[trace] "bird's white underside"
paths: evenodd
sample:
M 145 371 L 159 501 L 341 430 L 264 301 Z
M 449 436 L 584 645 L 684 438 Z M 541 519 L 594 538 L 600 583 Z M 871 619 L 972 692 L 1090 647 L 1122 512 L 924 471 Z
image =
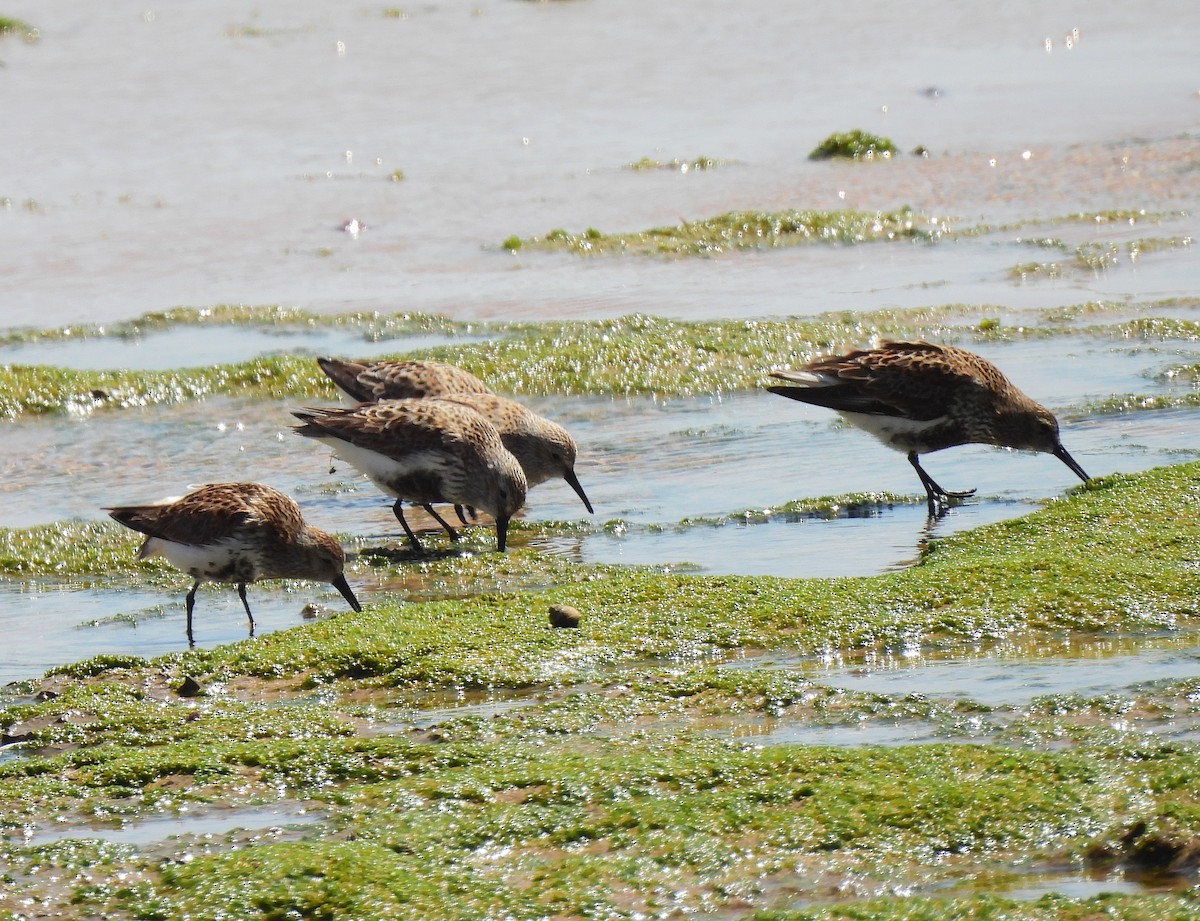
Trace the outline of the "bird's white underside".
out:
M 871 434 L 893 449 L 906 452 L 912 448 L 911 440 L 927 430 L 945 424 L 948 418 L 944 416 L 929 420 L 914 420 L 903 417 L 884 415 L 840 411 L 840 415 L 850 424 Z
M 181 543 L 154 537 L 148 537 L 139 553 L 139 559 L 162 557 L 179 570 L 196 575 L 228 569 L 235 560 L 243 556 L 249 548 L 239 541 L 228 539 L 224 541 L 201 546 Z
M 775 372 L 774 376 L 801 386 L 812 387 L 820 387 L 831 386 L 840 382 L 838 377 L 834 375 L 816 373 L 805 371 L 781 371 Z
M 150 506 L 161 506 L 170 505 L 185 497 L 181 495 L 179 496 L 171 496 L 145 503 L 143 504 Z M 187 491 L 191 492 L 198 488 L 198 486 L 189 486 Z
M 319 439 L 332 448 L 337 457 L 354 467 L 369 478 L 381 489 L 391 495 L 398 495 L 387 486 L 388 482 L 414 474 L 427 474 L 444 475 L 449 469 L 449 462 L 446 453 L 435 451 L 415 451 L 407 453 L 400 458 L 392 458 L 338 439 L 332 437 Z

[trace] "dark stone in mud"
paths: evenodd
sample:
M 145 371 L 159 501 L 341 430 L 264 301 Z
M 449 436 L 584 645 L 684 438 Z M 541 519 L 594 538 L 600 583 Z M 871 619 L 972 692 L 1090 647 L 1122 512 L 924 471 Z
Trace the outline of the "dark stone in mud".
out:
M 195 697 L 203 693 L 203 686 L 191 676 L 185 676 L 183 680 L 176 690 L 178 695 L 182 697 Z
M 549 620 L 551 625 L 556 628 L 578 628 L 581 618 L 581 613 L 575 608 L 568 605 L 554 605 L 549 608 Z

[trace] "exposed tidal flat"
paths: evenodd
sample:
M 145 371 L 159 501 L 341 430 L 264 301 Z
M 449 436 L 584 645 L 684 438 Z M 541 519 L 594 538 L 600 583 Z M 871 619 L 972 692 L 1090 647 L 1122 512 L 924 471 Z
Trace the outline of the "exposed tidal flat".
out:
M 329 329 L 361 337 L 362 347 L 452 360 L 522 399 L 544 399 L 583 433 L 580 479 L 606 501 L 592 522 L 566 496 L 532 497 L 507 554 L 489 553 L 486 528 L 421 560 L 398 548 L 394 524 L 357 522 L 374 496 L 277 433 L 290 405 L 334 399 L 302 346 L 216 366 L 158 372 L 9 363 L 11 445 L 58 443 L 69 431 L 79 454 L 103 445 L 106 480 L 203 476 L 206 453 L 286 485 L 355 555 L 347 571 L 366 609 L 296 612 L 323 587 L 265 583 L 252 589 L 262 635 L 248 640 L 237 600 L 206 590 L 197 613 L 198 650 L 183 651 L 181 575 L 158 563 L 133 564 L 137 539 L 104 519 L 85 482 L 65 490 L 81 511 L 36 523 L 54 505 L 12 447 L 12 474 L 31 524 L 0 532 L 4 591 L 32 592 L 31 612 L 79 608 L 39 670 L 18 663 L 0 709 L 0 855 L 7 885 L 0 906 L 14 917 L 392 917 L 1032 918 L 1187 918 L 1196 912 L 1200 762 L 1200 464 L 1194 457 L 1195 303 L 1178 300 L 1036 311 L 964 306 L 756 321 L 692 322 L 651 317 L 564 323 L 461 324 L 439 317 L 366 313 L 322 318 L 276 308 L 217 308 L 144 317 L 121 329 L 66 330 L 100 356 L 115 337 L 131 337 L 159 359 L 200 327 L 308 329 L 316 349 Z M 928 530 L 903 458 L 875 445 L 840 475 L 789 474 L 799 438 L 819 462 L 871 444 L 829 419 L 799 420 L 758 389 L 764 369 L 877 337 L 925 334 L 988 353 L 1034 393 L 1052 383 L 1065 440 L 1097 478 L 1075 487 L 1020 454 L 960 449 L 932 457 L 958 480 L 996 471 L 980 497 Z M 736 550 L 724 564 L 632 560 L 659 539 L 725 548 L 781 530 L 786 557 L 847 553 L 895 522 L 906 532 L 909 560 L 848 578 L 803 578 L 804 566 L 740 575 Z M 620 442 L 656 444 L 680 490 L 640 511 L 619 503 L 656 464 L 623 457 Z M 766 451 L 787 501 L 753 507 L 746 477 Z M 30 359 L 64 341 L 61 334 L 30 329 L 9 338 Z M 642 549 L 617 563 L 598 561 L 588 541 L 626 542 L 636 531 Z M 580 611 L 577 629 L 552 629 L 547 614 L 557 604 Z M 1045 356 L 1076 356 L 1069 382 Z
M 273 0 L 153 5 L 9 0 L 0 19 L 0 114 L 13 137 L 0 150 L 0 860 L 0 918 L 17 919 L 774 919 L 1195 919 L 1198 905 L 1200 690 L 1197 201 L 1200 197 L 1194 3 L 835 4 L 449 1 L 404 7 Z M 387 497 L 289 431 L 292 409 L 336 399 L 312 358 L 320 355 L 432 357 L 457 363 L 572 431 L 594 517 L 561 482 L 534 489 L 503 556 L 481 526 L 455 548 L 433 533 L 426 559 L 405 552 Z M 970 446 L 922 459 L 941 484 L 978 493 L 933 523 L 905 460 L 823 412 L 763 393 L 767 370 L 887 337 L 936 339 L 978 351 L 1060 419 L 1064 443 L 1094 479 L 1083 487 L 1055 458 Z M 361 615 L 320 583 L 252 585 L 257 638 L 231 588 L 201 589 L 192 651 L 183 636 L 185 576 L 159 563 L 134 563 L 137 542 L 100 511 L 228 479 L 266 482 L 297 498 L 308 520 L 342 539 Z M 809 160 L 830 136 L 886 140 L 887 158 Z

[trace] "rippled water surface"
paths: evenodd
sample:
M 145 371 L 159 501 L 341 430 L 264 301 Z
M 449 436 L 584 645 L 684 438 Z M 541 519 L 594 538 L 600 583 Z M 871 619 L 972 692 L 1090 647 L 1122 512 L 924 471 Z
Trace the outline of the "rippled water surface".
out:
M 111 843 L 145 848 L 175 837 L 188 836 L 203 838 L 221 837 L 237 832 L 253 835 L 256 840 L 276 839 L 322 820 L 320 814 L 288 806 L 275 806 L 234 810 L 198 810 L 193 813 L 166 815 L 117 825 L 99 824 L 64 824 L 56 826 L 27 826 L 22 830 L 25 843 L 43 845 L 66 839 L 93 839 Z
M 538 4 L 499 0 L 448 0 L 385 17 L 382 6 L 265 0 L 251 8 L 225 0 L 156 7 L 119 0 L 97 8 L 64 0 L 11 0 L 5 11 L 38 27 L 40 43 L 4 42 L 0 118 L 14 133 L 0 152 L 0 258 L 8 323 L 106 321 L 179 304 L 284 303 L 320 310 L 413 309 L 482 318 L 597 316 L 643 311 L 684 316 L 749 316 L 960 301 L 1033 305 L 1194 292 L 1195 269 L 1186 251 L 1156 251 L 1103 272 L 1077 271 L 1023 285 L 1008 274 L 1016 262 L 1054 259 L 1015 241 L 1037 235 L 1076 239 L 1070 228 L 1029 228 L 938 246 L 811 247 L 732 259 L 665 261 L 510 255 L 500 241 L 564 229 L 641 230 L 741 209 L 912 207 L 923 212 L 997 226 L 1108 208 L 1189 211 L 1197 198 L 1194 37 L 1200 29 L 1200 10 L 1168 0 L 1128 5 L 1022 0 L 971 13 L 943 0 L 894 5 L 863 1 L 820 12 L 782 0 L 740 7 L 704 0 L 681 6 L 622 1 Z M 809 161 L 805 155 L 830 133 L 852 128 L 887 135 L 903 153 L 892 162 L 866 165 Z M 1195 215 L 1145 227 L 1105 228 L 1105 240 L 1196 235 Z M 690 161 L 700 156 L 733 162 L 716 170 L 629 170 L 640 159 Z
M 565 482 L 553 481 L 531 491 L 523 519 L 585 522 L 584 530 L 533 540 L 536 548 L 582 561 L 656 566 L 697 572 L 810 577 L 865 575 L 909 565 L 928 539 L 1023 514 L 1079 482 L 1064 465 L 1050 456 L 970 446 L 930 455 L 924 463 L 948 488 L 977 488 L 977 496 L 934 523 L 927 520 L 918 481 L 903 456 L 839 422 L 837 415 L 763 392 L 676 399 L 575 397 L 528 399 L 529 406 L 568 427 L 581 446 L 577 472 L 597 511 L 590 517 Z M 214 398 L 196 403 L 32 419 L 11 425 L 0 456 L 0 522 L 17 528 L 76 518 L 103 519 L 103 506 L 153 501 L 205 482 L 246 479 L 266 482 L 297 497 L 310 521 L 321 527 L 393 546 L 401 533 L 387 497 L 317 446 L 292 434 L 291 404 Z M 1064 444 L 1091 475 L 1136 471 L 1200 456 L 1194 410 L 1088 415 L 1087 404 L 1115 393 L 1167 393 L 1182 386 L 1160 376 L 1165 366 L 1196 360 L 1200 346 L 1178 341 L 1156 346 L 1075 337 L 1017 342 L 980 347 L 1036 397 L 1062 414 Z M 0 657 L 0 678 L 28 677 L 56 664 L 103 651 L 151 655 L 172 650 L 182 635 L 182 597 L 188 580 L 181 576 L 178 591 L 136 597 L 90 588 L 5 586 L 9 602 L 0 607 L 0 631 L 25 638 Z M 296 624 L 306 601 L 319 600 L 337 613 L 342 602 L 323 586 L 285 595 L 256 586 L 250 593 L 260 633 Z M 197 614 L 197 641 L 202 645 L 245 638 L 245 617 L 234 591 L 204 590 Z M 843 509 L 830 518 L 772 512 L 792 500 L 884 490 L 911 500 Z M 109 342 L 96 338 L 80 345 L 102 356 Z
M 39 365 L 94 370 L 163 370 L 204 367 L 284 354 L 370 357 L 404 354 L 464 339 L 438 335 L 419 335 L 374 339 L 349 330 L 184 325 L 138 336 L 107 337 L 101 345 L 95 339 L 79 338 L 0 346 L 0 364 Z
M 1180 681 L 1200 674 L 1200 635 L 1194 629 L 1176 632 L 1122 637 L 1083 635 L 1030 644 L 994 644 L 970 650 L 958 648 L 938 650 L 918 648 L 828 660 L 783 656 L 752 656 L 731 662 L 723 667 L 735 668 L 799 670 L 819 684 L 868 693 L 968 700 L 990 707 L 1025 706 L 1038 697 L 1072 694 L 1094 697 L 1123 692 L 1157 681 Z

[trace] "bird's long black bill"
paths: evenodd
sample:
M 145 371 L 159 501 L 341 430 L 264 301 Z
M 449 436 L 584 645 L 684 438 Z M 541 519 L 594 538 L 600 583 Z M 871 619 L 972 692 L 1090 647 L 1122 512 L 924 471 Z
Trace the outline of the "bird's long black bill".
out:
M 501 552 L 505 551 L 506 547 L 507 534 L 509 523 L 509 518 L 497 518 L 495 522 L 496 526 L 497 542 L 497 549 Z
M 337 588 L 350 605 L 355 612 L 361 612 L 361 606 L 345 578 L 345 575 L 340 575 L 332 581 L 332 585 Z
M 1090 478 L 1082 468 L 1060 444 L 1054 451 L 1054 456 L 1061 460 L 1065 464 L 1082 480 L 1086 482 Z
M 564 478 L 582 500 L 589 513 L 594 513 L 594 509 L 577 478 L 573 470 L 569 470 L 564 474 Z

